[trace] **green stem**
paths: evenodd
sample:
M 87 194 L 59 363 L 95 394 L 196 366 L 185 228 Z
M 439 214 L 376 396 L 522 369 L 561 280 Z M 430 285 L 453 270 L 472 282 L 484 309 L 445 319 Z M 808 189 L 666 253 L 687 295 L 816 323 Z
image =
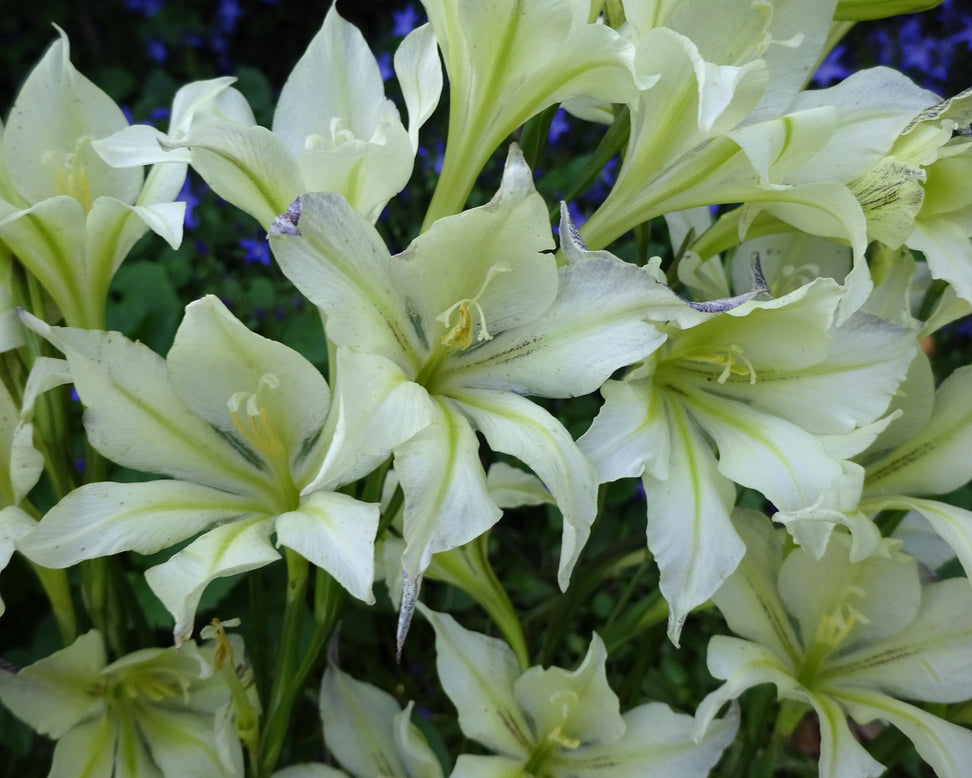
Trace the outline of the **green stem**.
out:
M 266 725 L 261 738 L 259 776 L 266 778 L 270 776 L 279 758 L 289 727 L 294 698 L 291 692 L 299 648 L 301 624 L 305 608 L 304 600 L 308 571 L 308 562 L 290 549 L 285 547 L 288 576 L 281 642 L 265 720 Z
M 449 583 L 464 591 L 484 608 L 499 628 L 514 652 L 521 669 L 525 672 L 530 666 L 529 654 L 521 625 L 511 601 L 488 561 L 488 532 L 464 546 L 434 556 L 427 572 L 428 577 Z
M 77 636 L 77 618 L 66 570 L 46 568 L 28 560 L 39 580 L 51 605 L 64 646 L 70 645 Z

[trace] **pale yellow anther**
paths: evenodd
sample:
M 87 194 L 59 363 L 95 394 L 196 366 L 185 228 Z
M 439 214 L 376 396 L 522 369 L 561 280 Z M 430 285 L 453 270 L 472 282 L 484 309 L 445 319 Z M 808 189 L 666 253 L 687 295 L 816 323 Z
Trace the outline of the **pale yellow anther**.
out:
M 472 342 L 473 327 L 470 306 L 476 311 L 479 321 L 479 331 L 476 339 L 481 342 L 491 340 L 493 336 L 487 329 L 485 313 L 479 301 L 493 278 L 500 273 L 510 272 L 513 268 L 508 261 L 502 261 L 492 265 L 488 270 L 485 279 L 476 294 L 470 298 L 464 298 L 458 301 L 437 316 L 436 320 L 449 327 L 453 312 L 458 311 L 459 320 L 446 334 L 441 341 L 443 345 L 464 349 L 468 348 Z
M 240 391 L 233 394 L 227 401 L 227 407 L 235 427 L 254 448 L 272 460 L 276 460 L 286 456 L 284 447 L 261 400 L 261 395 L 264 389 L 275 390 L 280 384 L 280 380 L 275 374 L 267 373 L 260 377 L 257 392 Z
M 690 352 L 684 355 L 688 360 L 724 367 L 716 380 L 719 384 L 725 384 L 731 375 L 748 375 L 750 385 L 756 384 L 757 374 L 754 364 L 745 355 L 743 347 L 736 344 L 732 344 L 726 347 L 707 349 L 702 349 L 697 352 Z

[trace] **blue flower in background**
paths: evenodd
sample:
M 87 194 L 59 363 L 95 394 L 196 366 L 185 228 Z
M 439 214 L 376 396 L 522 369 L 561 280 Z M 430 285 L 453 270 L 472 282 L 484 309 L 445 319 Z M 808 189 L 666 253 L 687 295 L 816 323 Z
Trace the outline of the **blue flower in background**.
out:
M 393 25 L 392 34 L 397 37 L 404 37 L 414 29 L 421 23 L 421 18 L 413 5 L 409 3 L 401 10 L 392 13 Z
M 182 187 L 175 200 L 186 203 L 186 208 L 184 218 L 184 225 L 186 229 L 195 229 L 199 224 L 199 219 L 194 210 L 199 203 L 199 197 L 192 191 L 190 177 L 187 175 Z
M 925 36 L 919 16 L 909 16 L 901 26 L 899 39 L 901 46 L 901 67 L 906 70 L 913 69 L 921 72 L 933 78 L 943 80 L 948 77 L 948 66 L 951 60 L 951 47 L 947 41 L 937 40 Z
M 243 239 L 239 241 L 239 245 L 245 250 L 244 258 L 247 263 L 258 263 L 266 266 L 270 266 L 270 253 L 269 244 L 265 236 L 264 237 L 255 239 Z
M 817 70 L 812 79 L 813 84 L 818 86 L 825 87 L 850 75 L 850 69 L 841 62 L 846 52 L 846 45 L 840 44 L 831 51 L 820 65 Z
M 390 78 L 394 77 L 395 73 L 392 64 L 392 58 L 390 52 L 383 52 L 376 57 L 380 73 L 383 81 L 386 81 Z
M 551 145 L 556 144 L 561 135 L 568 131 L 570 127 L 565 111 L 561 107 L 555 113 L 551 121 L 548 132 L 548 140 Z
M 158 39 L 150 39 L 147 43 L 146 48 L 148 56 L 154 61 L 159 64 L 162 64 L 166 60 L 168 52 L 167 48 L 164 42 Z
M 241 9 L 237 0 L 220 0 L 217 13 L 219 22 L 221 28 L 227 31 L 232 31 L 235 27 L 238 20 L 243 14 Z
M 140 13 L 146 17 L 154 16 L 165 4 L 165 0 L 125 0 L 125 5 L 128 10 L 133 12 Z

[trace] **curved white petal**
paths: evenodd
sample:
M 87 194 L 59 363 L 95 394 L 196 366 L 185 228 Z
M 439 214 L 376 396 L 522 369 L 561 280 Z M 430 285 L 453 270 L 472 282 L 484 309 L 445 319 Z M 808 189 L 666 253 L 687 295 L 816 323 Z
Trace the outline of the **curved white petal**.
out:
M 534 470 L 550 491 L 564 516 L 563 540 L 558 578 L 561 589 L 566 590 L 574 566 L 586 541 L 597 510 L 597 480 L 590 464 L 578 449 L 567 431 L 557 419 L 530 400 L 508 392 L 470 389 L 455 393 L 454 397 L 462 411 L 471 418 L 476 428 L 481 431 L 492 449 L 515 456 Z
M 264 420 L 272 427 L 295 470 L 324 424 L 330 402 L 330 391 L 321 373 L 300 354 L 287 346 L 254 333 L 235 317 L 217 297 L 208 295 L 187 306 L 166 361 L 168 375 L 174 391 L 198 416 L 227 436 L 239 439 L 241 447 L 248 445 L 234 423 L 228 403 L 235 394 L 246 393 L 246 400 L 253 396 Z M 245 416 L 241 401 L 239 416 Z
M 193 630 L 196 609 L 205 587 L 216 578 L 233 575 L 262 567 L 281 558 L 268 539 L 274 524 L 265 517 L 232 522 L 209 531 L 178 552 L 165 562 L 146 571 L 146 580 L 152 590 L 175 619 L 173 632 L 175 643 L 178 647 L 189 638 Z
M 219 522 L 261 511 L 261 506 L 246 498 L 194 483 L 160 480 L 134 483 L 98 482 L 87 484 L 71 492 L 48 512 L 30 535 L 18 543 L 19 550 L 36 563 L 48 567 L 63 568 L 82 561 L 129 550 L 144 554 L 154 553 L 182 541 Z
M 464 735 L 501 754 L 526 759 L 533 750 L 535 734 L 516 698 L 513 685 L 520 675 L 520 668 L 512 650 L 504 641 L 464 629 L 452 616 L 422 607 L 422 612 L 436 630 L 436 669 L 443 688 L 457 709 L 459 724 Z
M 355 597 L 369 604 L 375 602 L 371 589 L 374 578 L 374 545 L 380 513 L 378 504 L 364 503 L 340 493 L 317 491 L 302 500 L 300 509 L 277 516 L 275 523 L 278 544 L 287 546 L 315 565 L 322 568 Z

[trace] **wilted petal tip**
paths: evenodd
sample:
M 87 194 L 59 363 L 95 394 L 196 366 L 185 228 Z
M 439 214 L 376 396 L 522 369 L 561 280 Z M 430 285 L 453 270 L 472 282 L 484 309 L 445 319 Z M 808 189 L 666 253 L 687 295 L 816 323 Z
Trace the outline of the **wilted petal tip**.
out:
M 302 234 L 297 226 L 301 215 L 301 208 L 300 199 L 298 198 L 289 206 L 287 210 L 276 217 L 271 224 L 268 235 L 290 235 L 301 236 Z

